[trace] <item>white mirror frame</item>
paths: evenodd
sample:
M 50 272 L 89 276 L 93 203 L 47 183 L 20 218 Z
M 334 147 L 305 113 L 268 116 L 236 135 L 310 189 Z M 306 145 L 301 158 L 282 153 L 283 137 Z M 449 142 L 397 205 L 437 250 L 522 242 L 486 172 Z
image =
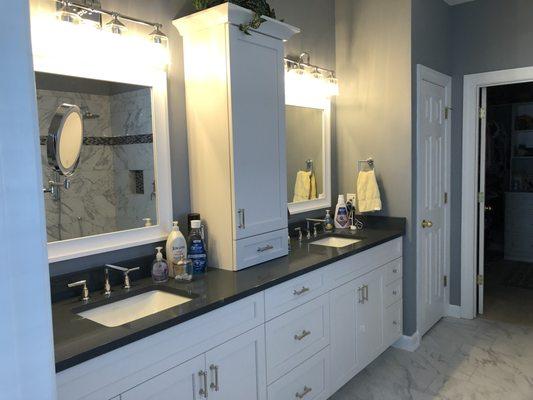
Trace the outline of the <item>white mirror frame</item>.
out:
M 317 199 L 309 200 L 305 201 L 288 203 L 288 207 L 290 215 L 321 209 L 331 207 L 331 100 L 328 98 L 318 98 L 313 96 L 309 96 L 287 93 L 285 102 L 286 106 L 292 106 L 319 109 L 323 111 L 323 117 L 322 121 L 323 125 L 322 145 L 323 151 L 323 163 L 322 170 L 324 174 L 323 181 L 323 190 Z
M 69 56 L 69 52 L 65 51 L 65 56 L 58 57 L 57 53 L 36 53 L 34 48 L 34 71 L 62 75 L 151 87 L 152 105 L 152 116 L 155 178 L 157 191 L 157 225 L 78 238 L 48 243 L 48 259 L 50 263 L 92 255 L 165 240 L 171 230 L 173 216 L 170 165 L 169 128 L 167 90 L 167 71 L 162 67 L 157 68 L 150 65 L 142 65 L 138 62 L 132 63 L 127 59 L 114 59 L 107 60 L 101 57 L 90 59 L 98 53 L 89 51 L 84 55 Z

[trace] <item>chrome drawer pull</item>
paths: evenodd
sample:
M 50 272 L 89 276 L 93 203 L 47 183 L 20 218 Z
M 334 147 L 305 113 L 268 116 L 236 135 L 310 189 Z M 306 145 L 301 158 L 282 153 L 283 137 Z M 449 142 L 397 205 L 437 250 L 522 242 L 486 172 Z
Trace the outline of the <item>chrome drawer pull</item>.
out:
M 217 392 L 219 391 L 219 385 L 218 370 L 218 366 L 211 364 L 210 367 L 210 371 L 213 372 L 214 370 L 215 379 L 215 383 L 211 382 L 210 387 L 213 390 Z
M 358 293 L 358 301 L 360 304 L 364 304 L 365 298 L 364 300 L 363 292 L 364 286 L 362 286 L 357 289 Z
M 203 382 L 203 387 L 200 387 L 199 391 L 199 395 L 207 399 L 208 398 L 207 381 L 207 372 L 205 371 L 199 371 L 198 374 L 201 380 L 200 385 L 201 386 Z
M 294 337 L 294 339 L 299 341 L 303 340 L 303 339 L 311 334 L 311 332 L 309 331 L 303 330 L 301 334 L 299 335 L 295 334 Z
M 270 245 L 267 245 L 263 247 L 259 247 L 257 248 L 257 252 L 261 253 L 266 251 L 274 249 L 274 246 L 269 244 Z
M 294 289 L 293 294 L 297 296 L 301 295 L 311 290 L 310 289 L 310 288 L 304 286 L 299 290 Z
M 368 285 L 364 285 L 363 288 L 363 297 L 365 301 L 369 301 L 369 289 Z
M 238 209 L 239 223 L 238 229 L 245 229 L 246 225 L 245 224 L 245 209 Z
M 397 273 L 399 271 L 397 269 L 393 269 L 393 273 Z
M 395 290 L 394 289 L 392 293 L 394 293 L 392 294 L 396 296 L 397 295 L 397 291 Z
M 308 394 L 312 391 L 312 388 L 310 388 L 306 386 L 304 386 L 304 389 L 302 393 L 297 392 L 295 395 L 296 399 L 302 399 Z
M 393 321 L 393 325 L 395 326 L 398 325 L 397 321 Z

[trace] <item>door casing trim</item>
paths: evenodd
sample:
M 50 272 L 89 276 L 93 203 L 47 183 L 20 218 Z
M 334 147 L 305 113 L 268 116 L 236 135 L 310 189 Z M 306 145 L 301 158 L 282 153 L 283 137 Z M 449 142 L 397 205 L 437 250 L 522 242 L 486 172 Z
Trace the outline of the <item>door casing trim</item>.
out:
M 477 236 L 478 219 L 477 214 L 477 197 L 479 170 L 478 166 L 479 154 L 479 129 L 478 118 L 479 92 L 481 88 L 486 87 L 527 82 L 533 81 L 533 67 L 526 67 L 475 74 L 464 75 L 463 94 L 462 160 L 461 250 L 461 318 L 472 319 L 476 317 L 477 287 L 476 283 L 477 265 L 477 253 L 478 249 Z

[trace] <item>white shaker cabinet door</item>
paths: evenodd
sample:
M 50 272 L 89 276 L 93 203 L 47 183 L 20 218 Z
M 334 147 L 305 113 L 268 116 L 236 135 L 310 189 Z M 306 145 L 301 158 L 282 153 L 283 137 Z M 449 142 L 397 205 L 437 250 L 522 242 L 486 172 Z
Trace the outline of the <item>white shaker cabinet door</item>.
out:
M 121 400 L 199 400 L 204 398 L 202 390 L 204 390 L 207 383 L 207 375 L 204 380 L 203 374 L 205 370 L 205 357 L 202 355 L 169 370 L 145 382 L 126 392 L 121 395 Z
M 266 369 L 264 327 L 260 326 L 213 349 L 206 353 L 206 368 L 209 378 L 209 391 L 208 398 L 212 400 L 266 400 Z
M 358 320 L 357 309 L 358 302 L 356 281 L 354 280 L 337 288 L 330 293 L 330 317 L 331 325 L 330 338 L 331 342 L 330 347 L 331 354 L 330 373 L 330 377 L 332 392 L 336 391 L 352 378 L 359 366 L 359 356 L 356 345 Z
M 358 299 L 357 304 L 357 313 L 358 317 L 357 326 L 357 353 L 359 354 L 360 360 L 365 365 L 376 357 L 382 351 L 383 343 L 383 282 L 384 270 L 380 269 L 368 274 L 356 280 L 357 294 Z
M 237 26 L 230 26 L 229 31 L 230 38 L 231 90 L 231 116 L 233 132 L 232 143 L 236 240 L 287 228 L 286 166 L 284 80 L 283 57 L 284 53 L 283 42 L 264 35 L 243 35 Z

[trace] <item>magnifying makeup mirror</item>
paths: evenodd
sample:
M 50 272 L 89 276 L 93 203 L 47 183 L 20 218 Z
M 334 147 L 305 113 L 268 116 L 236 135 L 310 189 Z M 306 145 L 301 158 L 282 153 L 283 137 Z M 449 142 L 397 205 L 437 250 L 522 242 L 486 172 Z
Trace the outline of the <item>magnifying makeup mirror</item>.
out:
M 83 116 L 79 107 L 71 104 L 63 103 L 58 108 L 51 121 L 47 138 L 47 156 L 49 165 L 57 172 L 62 175 L 67 177 L 72 176 L 79 162 L 83 139 Z

